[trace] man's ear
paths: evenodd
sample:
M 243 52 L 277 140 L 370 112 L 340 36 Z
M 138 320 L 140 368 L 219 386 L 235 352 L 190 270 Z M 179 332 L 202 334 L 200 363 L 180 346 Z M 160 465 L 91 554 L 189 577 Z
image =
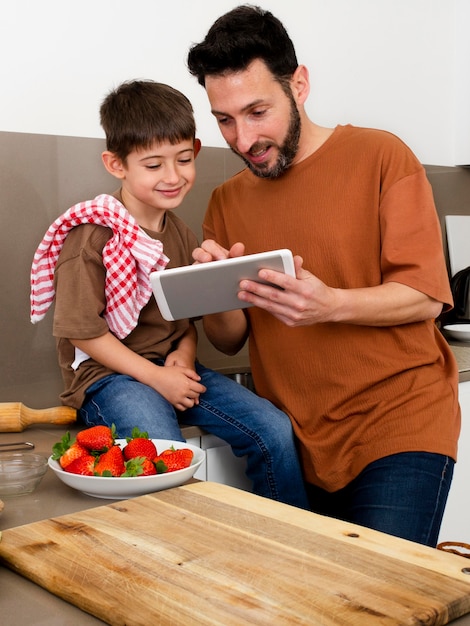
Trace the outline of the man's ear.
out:
M 293 75 L 291 81 L 291 89 L 297 104 L 299 105 L 303 105 L 307 99 L 310 91 L 309 73 L 307 67 L 304 65 L 299 65 Z
M 125 176 L 125 169 L 124 165 L 122 161 L 115 153 L 108 151 L 104 151 L 102 154 L 102 160 L 105 168 L 110 174 L 119 179 L 123 179 Z
M 200 151 L 202 145 L 200 139 L 196 138 L 195 137 L 194 144 L 194 157 L 195 159 Z

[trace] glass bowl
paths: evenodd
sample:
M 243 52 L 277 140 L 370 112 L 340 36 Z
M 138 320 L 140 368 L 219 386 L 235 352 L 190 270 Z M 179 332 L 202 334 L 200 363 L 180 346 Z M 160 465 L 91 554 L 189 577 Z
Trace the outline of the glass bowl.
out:
M 0 453 L 0 497 L 16 496 L 28 494 L 33 492 L 39 484 L 48 468 L 47 459 L 41 455 L 29 452 L 12 452 L 10 453 Z

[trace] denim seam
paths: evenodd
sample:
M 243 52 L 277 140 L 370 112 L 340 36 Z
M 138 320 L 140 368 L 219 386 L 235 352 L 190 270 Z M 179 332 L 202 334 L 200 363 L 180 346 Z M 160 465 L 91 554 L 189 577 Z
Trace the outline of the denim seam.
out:
M 443 468 L 441 474 L 441 478 L 439 483 L 439 487 L 437 495 L 435 502 L 435 506 L 431 520 L 431 524 L 429 525 L 428 530 L 426 537 L 426 543 L 428 544 L 432 529 L 434 528 L 435 521 L 437 513 L 440 503 L 443 484 L 445 480 L 445 476 L 449 465 L 449 458 L 447 455 L 445 458 L 446 460 Z
M 263 445 L 263 441 L 256 432 L 250 430 L 244 425 L 235 420 L 233 420 L 226 414 L 215 409 L 212 405 L 205 403 L 202 398 L 200 401 L 200 406 L 209 412 L 223 419 L 228 423 L 235 427 L 242 432 L 248 435 L 258 446 L 266 461 L 267 473 L 267 479 L 271 494 L 272 499 L 278 499 L 279 495 L 277 491 L 276 484 L 273 474 L 272 466 L 273 462 L 268 449 Z

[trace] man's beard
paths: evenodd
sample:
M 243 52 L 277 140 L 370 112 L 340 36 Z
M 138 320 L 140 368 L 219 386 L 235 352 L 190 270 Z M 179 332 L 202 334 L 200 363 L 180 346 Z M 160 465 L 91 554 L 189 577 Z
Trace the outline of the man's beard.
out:
M 301 127 L 301 122 L 299 112 L 293 99 L 291 96 L 291 103 L 290 122 L 287 134 L 283 143 L 279 148 L 279 153 L 275 164 L 270 167 L 266 164 L 255 165 L 233 148 L 230 149 L 238 156 L 241 157 L 252 173 L 258 177 L 263 178 L 276 178 L 282 175 L 291 165 L 297 153 L 298 149 Z M 255 153 L 272 144 L 265 144 L 257 143 L 252 146 L 251 150 Z

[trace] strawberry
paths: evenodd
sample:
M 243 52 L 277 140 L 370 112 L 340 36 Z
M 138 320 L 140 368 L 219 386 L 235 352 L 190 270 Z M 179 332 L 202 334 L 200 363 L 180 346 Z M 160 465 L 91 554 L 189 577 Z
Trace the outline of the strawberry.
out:
M 112 476 L 117 477 L 121 476 L 125 471 L 125 466 L 121 448 L 114 444 L 110 449 L 100 455 L 94 469 L 94 474 L 100 476 L 104 476 L 108 477 Z
M 52 458 L 58 461 L 63 470 L 73 461 L 87 453 L 87 450 L 70 437 L 70 433 L 68 432 L 62 437 L 61 441 L 54 444 L 52 450 Z
M 79 444 L 75 442 L 63 453 L 59 459 L 59 463 L 62 469 L 66 469 L 71 463 L 80 458 L 86 455 L 88 455 L 88 451 Z
M 78 457 L 72 461 L 65 467 L 65 471 L 71 473 L 89 476 L 94 476 L 94 469 L 96 458 L 88 452 L 86 450 L 84 455 Z
M 138 438 L 131 439 L 124 448 L 123 451 L 124 458 L 127 460 L 138 457 L 144 457 L 152 461 L 157 454 L 157 450 L 155 445 L 150 439 L 141 437 L 136 437 Z
M 179 470 L 188 467 L 191 463 L 193 456 L 193 451 L 187 448 L 178 449 L 172 448 L 165 450 L 154 458 L 154 463 L 158 473 L 164 473 Z
M 125 462 L 126 470 L 123 476 L 129 476 L 133 477 L 140 476 L 146 476 L 158 474 L 153 461 L 145 457 L 135 457 Z
M 76 439 L 78 443 L 88 450 L 95 452 L 104 452 L 111 448 L 114 445 L 116 433 L 114 423 L 111 428 L 104 425 L 98 425 L 82 430 L 77 433 Z

